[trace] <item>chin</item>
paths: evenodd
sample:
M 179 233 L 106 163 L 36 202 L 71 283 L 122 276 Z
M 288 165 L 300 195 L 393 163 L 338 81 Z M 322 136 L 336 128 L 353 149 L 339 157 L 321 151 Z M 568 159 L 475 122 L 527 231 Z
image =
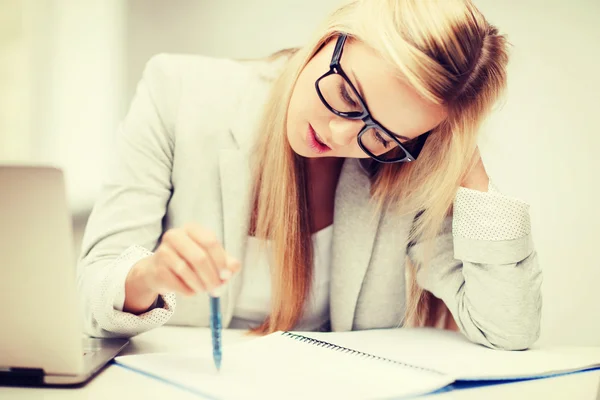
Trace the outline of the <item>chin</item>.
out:
M 289 145 L 293 152 L 298 155 L 302 157 L 309 158 L 313 158 L 317 156 L 316 154 L 311 154 L 311 151 L 305 145 L 301 139 L 301 135 L 297 133 L 293 138 L 288 135 L 287 137 Z
M 311 152 L 307 150 L 303 149 L 295 150 L 297 149 L 292 146 L 291 147 L 293 152 L 299 156 L 306 158 L 315 158 L 319 157 L 319 156 L 315 154 L 311 154 Z

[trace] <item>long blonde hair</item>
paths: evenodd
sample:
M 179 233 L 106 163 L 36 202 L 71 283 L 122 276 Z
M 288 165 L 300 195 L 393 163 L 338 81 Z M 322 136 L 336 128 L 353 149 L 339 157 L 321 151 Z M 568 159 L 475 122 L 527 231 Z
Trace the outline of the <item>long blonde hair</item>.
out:
M 494 26 L 490 25 L 470 0 L 360 0 L 350 2 L 332 13 L 316 36 L 304 47 L 292 52 L 273 85 L 259 128 L 259 135 L 254 154 L 254 206 L 251 232 L 258 237 L 270 239 L 273 244 L 272 271 L 272 310 L 266 321 L 254 331 L 260 333 L 293 329 L 300 317 L 310 288 L 313 264 L 307 204 L 306 174 L 302 158 L 294 153 L 286 138 L 286 114 L 293 88 L 302 69 L 324 44 L 341 32 L 368 45 L 398 72 L 398 78 L 407 81 L 418 93 L 431 102 L 445 107 L 448 117 L 432 131 L 416 162 L 395 164 L 380 164 L 372 177 L 372 198 L 382 207 L 391 207 L 399 213 L 413 213 L 417 216 L 409 240 L 427 242 L 422 259 L 426 260 L 445 219 L 450 215 L 455 194 L 470 166 L 477 142 L 479 128 L 504 90 L 506 85 L 507 41 Z M 444 313 L 440 308 L 443 304 L 416 284 L 414 266 L 408 264 L 407 300 L 404 326 L 427 325 Z

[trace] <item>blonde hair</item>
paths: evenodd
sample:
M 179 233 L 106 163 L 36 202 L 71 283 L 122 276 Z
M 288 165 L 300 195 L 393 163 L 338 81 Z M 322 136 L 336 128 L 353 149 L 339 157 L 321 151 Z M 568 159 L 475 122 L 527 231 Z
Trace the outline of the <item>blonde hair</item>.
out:
M 409 242 L 424 241 L 424 265 L 414 266 L 408 261 L 407 304 L 403 322 L 405 326 L 430 325 L 448 313 L 442 302 L 416 284 L 415 267 L 424 268 L 443 222 L 450 215 L 455 194 L 464 177 L 468 173 L 476 146 L 480 126 L 504 90 L 506 85 L 507 41 L 494 26 L 490 25 L 470 0 L 359 0 L 350 2 L 333 12 L 313 40 L 297 51 L 284 52 L 289 58 L 273 85 L 270 97 L 265 107 L 253 160 L 255 205 L 252 217 L 251 232 L 258 237 L 270 239 L 273 244 L 271 315 L 255 332 L 262 333 L 293 329 L 300 317 L 310 288 L 313 264 L 307 204 L 306 177 L 303 159 L 294 153 L 286 138 L 286 114 L 293 88 L 302 69 L 323 46 L 341 31 L 369 46 L 398 72 L 398 79 L 404 79 L 422 96 L 433 103 L 445 106 L 448 117 L 432 131 L 416 162 L 378 165 L 372 176 L 372 198 L 382 207 L 391 208 L 400 213 L 414 213 L 416 217 Z

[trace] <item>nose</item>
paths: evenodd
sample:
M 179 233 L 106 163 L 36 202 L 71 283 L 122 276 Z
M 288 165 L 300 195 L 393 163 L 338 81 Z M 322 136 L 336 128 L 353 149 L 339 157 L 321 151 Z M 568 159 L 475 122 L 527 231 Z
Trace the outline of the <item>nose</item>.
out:
M 364 122 L 357 120 L 350 120 L 340 117 L 332 118 L 329 125 L 331 134 L 331 138 L 332 144 L 341 147 L 346 146 L 355 140 L 360 130 L 364 124 Z

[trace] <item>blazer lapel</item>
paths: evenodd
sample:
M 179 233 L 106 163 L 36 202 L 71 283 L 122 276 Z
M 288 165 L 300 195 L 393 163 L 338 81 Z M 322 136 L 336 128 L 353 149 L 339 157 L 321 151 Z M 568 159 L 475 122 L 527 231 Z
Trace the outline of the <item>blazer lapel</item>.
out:
M 223 214 L 223 245 L 226 252 L 241 262 L 244 262 L 245 250 L 250 221 L 252 179 L 250 157 L 256 137 L 256 132 L 271 83 L 260 76 L 261 68 L 247 70 L 249 74 L 236 107 L 230 118 L 230 132 L 235 143 L 233 148 L 220 150 L 219 161 Z M 233 316 L 234 309 L 242 283 L 242 277 L 239 272 L 229 282 L 227 289 L 221 298 L 221 305 L 223 313 L 223 325 L 228 327 Z
M 333 331 L 346 331 L 352 329 L 356 305 L 364 277 L 370 262 L 372 250 L 377 232 L 381 215 L 375 204 L 371 202 L 370 189 L 371 184 L 369 179 L 362 169 L 358 160 L 350 159 L 344 162 L 336 193 L 334 217 L 334 227 L 331 264 L 330 307 L 331 326 Z
M 223 247 L 228 254 L 242 262 L 244 258 L 246 238 L 249 230 L 250 214 L 251 174 L 248 154 L 244 151 L 236 149 L 221 150 L 219 159 L 223 209 Z M 241 287 L 242 280 L 239 273 L 230 279 L 226 292 L 221 298 L 223 314 L 223 326 L 228 326 L 232 318 L 236 300 Z

